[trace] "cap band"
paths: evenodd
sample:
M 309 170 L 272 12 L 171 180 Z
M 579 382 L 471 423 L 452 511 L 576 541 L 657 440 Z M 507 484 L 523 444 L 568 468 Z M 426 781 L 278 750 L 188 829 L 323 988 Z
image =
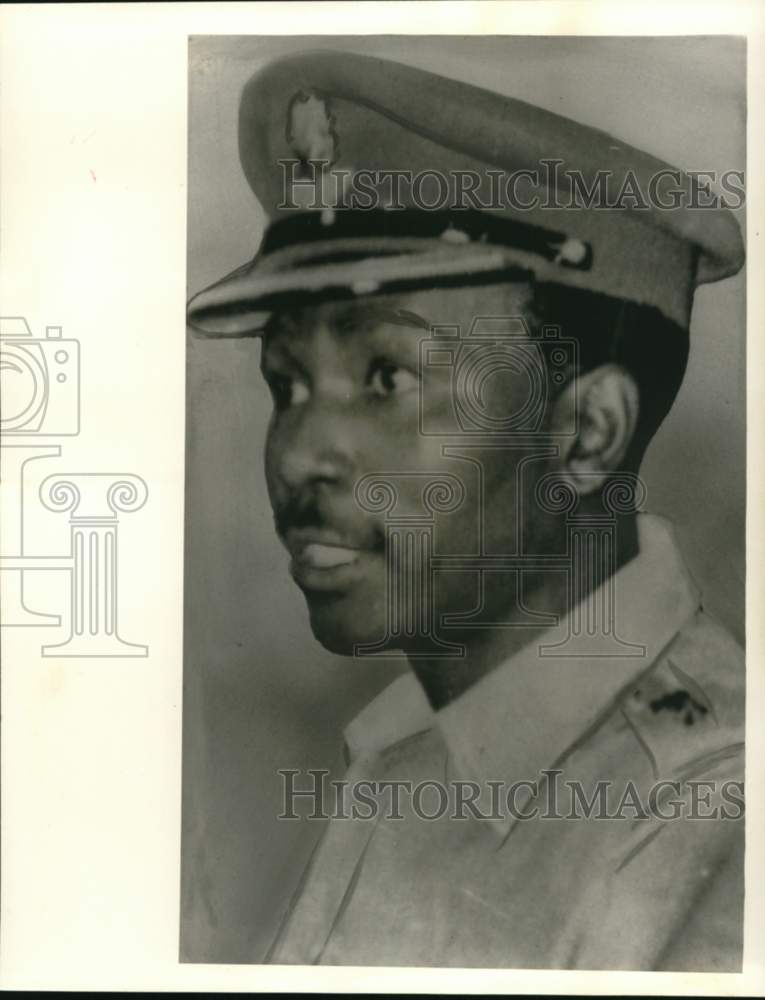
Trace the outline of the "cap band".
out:
M 367 238 L 374 235 L 397 239 L 409 237 L 431 239 L 439 238 L 454 244 L 475 242 L 510 247 L 536 254 L 553 263 L 588 271 L 592 265 L 593 255 L 590 245 L 574 237 L 538 226 L 470 209 L 423 211 L 409 208 L 395 210 L 373 209 L 368 210 L 332 209 L 304 212 L 275 221 L 268 227 L 260 253 L 264 257 L 290 246 L 340 239 Z

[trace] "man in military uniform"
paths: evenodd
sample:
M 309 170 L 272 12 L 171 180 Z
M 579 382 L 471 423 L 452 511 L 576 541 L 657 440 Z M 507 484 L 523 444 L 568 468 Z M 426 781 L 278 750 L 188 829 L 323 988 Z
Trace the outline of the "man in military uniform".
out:
M 191 301 L 189 323 L 206 336 L 263 336 L 262 369 L 274 400 L 265 461 L 276 526 L 292 557 L 291 573 L 305 594 L 314 634 L 330 651 L 360 656 L 402 649 L 411 666 L 346 729 L 349 806 L 361 780 L 378 796 L 395 786 L 460 788 L 463 808 L 456 814 L 405 798 L 363 817 L 334 819 L 320 840 L 268 956 L 273 963 L 736 971 L 740 968 L 743 912 L 743 656 L 733 640 L 703 612 L 665 521 L 643 512 L 639 465 L 683 378 L 694 288 L 736 273 L 743 264 L 742 236 L 725 208 L 694 210 L 691 179 L 608 135 L 506 97 L 377 58 L 325 52 L 284 57 L 253 77 L 242 95 L 239 124 L 241 166 L 271 220 L 256 258 Z M 604 168 L 621 197 L 611 208 L 577 202 L 573 175 L 592 193 Z M 663 209 L 656 177 L 671 181 L 677 204 Z

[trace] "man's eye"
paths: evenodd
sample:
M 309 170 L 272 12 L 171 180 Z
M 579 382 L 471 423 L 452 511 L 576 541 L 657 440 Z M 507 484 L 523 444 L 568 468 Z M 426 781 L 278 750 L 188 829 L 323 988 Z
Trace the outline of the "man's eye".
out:
M 271 374 L 267 379 L 276 409 L 281 410 L 304 403 L 309 399 L 309 390 L 305 383 L 287 376 L 275 374 Z
M 372 362 L 367 379 L 367 383 L 375 395 L 385 398 L 395 394 L 400 395 L 417 388 L 419 381 L 418 377 L 412 372 L 393 363 L 380 360 Z

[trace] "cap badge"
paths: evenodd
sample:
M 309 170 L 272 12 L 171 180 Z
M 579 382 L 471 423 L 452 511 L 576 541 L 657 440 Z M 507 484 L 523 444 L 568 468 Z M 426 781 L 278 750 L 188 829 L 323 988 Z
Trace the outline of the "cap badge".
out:
M 334 163 L 338 154 L 338 141 L 334 126 L 334 117 L 329 113 L 325 99 L 300 91 L 293 96 L 288 109 L 286 136 L 297 156 L 305 163 L 312 161 L 326 161 L 330 164 Z

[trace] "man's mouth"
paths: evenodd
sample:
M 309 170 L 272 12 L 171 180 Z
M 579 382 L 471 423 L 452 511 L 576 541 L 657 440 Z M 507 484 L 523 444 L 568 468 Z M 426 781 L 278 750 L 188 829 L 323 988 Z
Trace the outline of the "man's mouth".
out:
M 362 550 L 355 548 L 317 543 L 309 543 L 304 546 L 296 557 L 296 561 L 305 566 L 316 569 L 327 569 L 355 562 Z
M 378 558 L 384 554 L 384 543 L 376 544 L 376 540 L 369 539 L 367 544 L 361 544 L 344 538 L 333 532 L 311 532 L 298 529 L 293 531 L 288 531 L 285 541 L 292 557 L 290 572 L 297 583 L 305 590 L 326 590 L 343 591 L 357 583 L 364 574 L 371 558 Z

